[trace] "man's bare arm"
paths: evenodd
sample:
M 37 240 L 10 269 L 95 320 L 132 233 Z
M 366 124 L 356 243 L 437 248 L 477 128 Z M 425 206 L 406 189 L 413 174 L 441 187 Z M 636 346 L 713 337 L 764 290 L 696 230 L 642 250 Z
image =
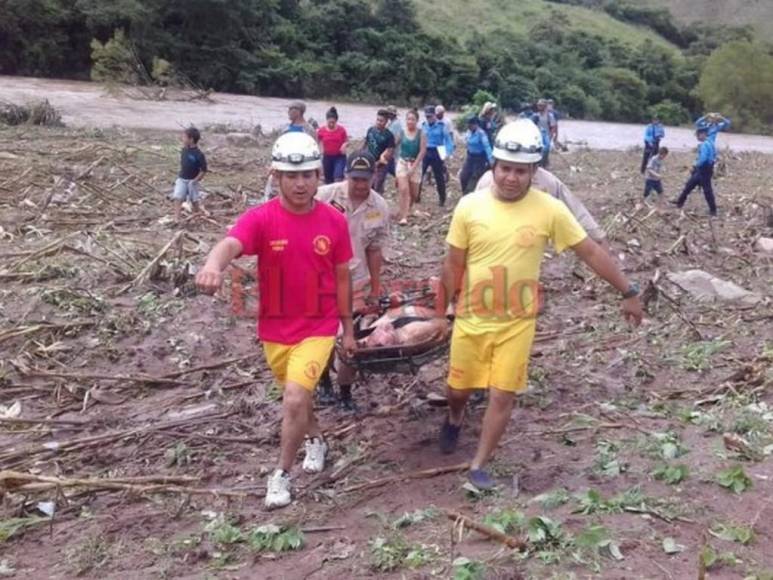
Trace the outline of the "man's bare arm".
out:
M 351 276 L 349 268 L 349 262 L 336 265 L 336 290 L 337 304 L 343 329 L 344 337 L 353 337 L 352 302 L 352 287 Z
M 381 247 L 368 247 L 366 250 L 366 261 L 370 277 L 371 295 L 375 297 L 381 295 L 381 274 L 383 262 L 383 255 Z
M 243 248 L 242 243 L 237 239 L 233 237 L 227 237 L 222 240 L 213 248 L 208 256 L 204 266 L 198 273 L 196 277 L 196 283 L 199 289 L 204 292 L 209 294 L 213 294 L 221 287 L 223 280 L 223 273 L 233 259 L 237 258 L 242 254 Z
M 466 263 L 467 250 L 448 245 L 448 251 L 444 261 L 441 276 L 441 294 L 438 298 L 437 304 L 438 308 L 436 315 L 441 317 L 445 315 L 449 304 L 457 295 L 461 289 Z
M 583 241 L 571 248 L 575 254 L 593 270 L 596 274 L 622 293 L 627 292 L 630 287 L 630 283 L 628 279 L 608 253 L 601 248 L 598 244 L 587 236 Z M 642 307 L 638 297 L 634 297 L 623 300 L 623 312 L 625 317 L 637 325 L 641 323 L 643 316 Z

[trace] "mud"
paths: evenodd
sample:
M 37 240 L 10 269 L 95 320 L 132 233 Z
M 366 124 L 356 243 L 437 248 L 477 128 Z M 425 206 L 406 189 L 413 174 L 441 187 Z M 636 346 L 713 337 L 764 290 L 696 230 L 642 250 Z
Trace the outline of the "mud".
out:
M 706 545 L 727 557 L 709 567 L 707 578 L 740 578 L 773 570 L 770 444 L 773 426 L 762 405 L 771 405 L 771 260 L 753 252 L 754 239 L 771 233 L 765 210 L 771 203 L 772 158 L 759 154 L 726 155 L 716 185 L 722 216 L 711 230 L 699 192 L 691 198 L 687 214 L 641 205 L 636 153 L 576 149 L 553 157 L 554 169 L 608 229 L 613 251 L 631 277 L 655 288 L 645 325 L 632 331 L 618 314 L 619 297 L 569 256 L 549 255 L 542 270 L 548 305 L 539 322 L 529 381 L 492 466 L 501 490 L 478 498 L 463 490 L 463 472 L 409 480 L 410 473 L 467 462 L 474 451 L 484 407 L 471 408 L 457 454 L 440 456 L 435 439 L 444 414 L 427 397 L 444 392 L 445 360 L 423 368 L 416 377 L 391 375 L 364 376 L 355 392 L 363 413 L 356 417 L 321 408 L 320 418 L 332 447 L 328 470 L 317 479 L 296 471 L 297 500 L 287 509 L 269 513 L 262 508 L 265 476 L 276 460 L 280 403 L 254 336 L 254 320 L 234 314 L 227 286 L 217 298 L 197 295 L 191 284 L 192 270 L 235 218 L 258 199 L 264 180 L 267 140 L 250 150 L 204 140 L 212 171 L 204 181 L 206 215 L 174 228 L 166 199 L 178 164 L 176 133 L 125 129 L 88 130 L 23 128 L 0 131 L 0 280 L 0 405 L 21 404 L 20 422 L 0 420 L 1 468 L 61 478 L 190 477 L 176 486 L 106 490 L 82 485 L 4 493 L 0 531 L 16 518 L 40 518 L 37 501 L 56 503 L 55 518 L 20 530 L 0 544 L 0 557 L 18 578 L 433 578 L 454 578 L 459 555 L 484 564 L 479 578 L 692 578 L 698 575 L 700 553 Z M 453 522 L 436 516 L 398 530 L 393 524 L 400 515 L 433 506 L 461 511 L 479 521 L 503 509 L 560 522 L 565 535 L 554 543 L 532 544 L 530 555 L 515 554 L 473 532 L 452 533 Z M 439 269 L 449 217 L 428 189 L 409 227 L 395 227 L 385 277 L 419 279 Z M 755 307 L 696 302 L 666 280 L 665 272 L 699 267 L 760 294 L 765 300 Z M 306 528 L 304 549 L 285 553 L 255 552 L 245 540 L 216 534 L 209 520 L 221 513 L 244 534 L 267 522 Z M 372 547 L 378 537 L 409 543 L 424 560 L 379 570 Z M 620 509 L 600 508 L 585 514 L 577 496 L 594 489 L 606 500 L 637 487 L 641 500 Z M 584 529 L 601 524 L 624 558 L 579 547 Z M 692 155 L 679 152 L 668 160 L 667 195 L 673 195 L 684 180 Z M 714 482 L 720 471 L 741 465 L 752 487 L 736 495 Z M 747 545 L 717 538 L 707 531 L 720 523 L 750 527 L 756 537 Z M 651 475 L 663 463 L 688 466 L 687 479 L 671 486 Z M 745 437 L 754 452 L 747 458 L 722 444 L 724 431 Z M 568 501 L 551 509 L 534 498 L 565 488 Z M 679 457 L 663 459 L 662 433 L 678 441 Z M 407 479 L 360 491 L 348 489 L 399 474 Z M 672 538 L 685 550 L 670 556 L 663 551 L 663 538 Z M 715 354 L 700 355 L 701 344 L 723 343 Z M 176 238 L 169 251 L 156 260 L 162 247 Z M 526 537 L 526 528 L 509 530 L 510 535 Z M 453 183 L 450 200 L 459 199 L 459 186 Z M 392 180 L 386 196 L 395 205 Z M 249 273 L 255 263 L 238 261 Z

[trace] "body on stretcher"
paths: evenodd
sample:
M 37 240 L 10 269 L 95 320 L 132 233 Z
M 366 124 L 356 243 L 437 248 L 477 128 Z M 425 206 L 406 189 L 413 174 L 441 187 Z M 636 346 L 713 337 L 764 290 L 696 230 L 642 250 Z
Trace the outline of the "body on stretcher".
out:
M 346 364 L 360 371 L 375 373 L 416 373 L 421 366 L 446 354 L 449 346 L 452 317 L 437 318 L 433 307 L 419 305 L 414 302 L 431 304 L 435 295 L 428 286 L 402 295 L 398 300 L 394 295 L 381 300 L 374 310 L 382 315 L 376 318 L 373 308 L 355 316 L 355 338 L 359 346 L 353 357 L 347 357 L 338 342 L 336 348 L 339 358 Z

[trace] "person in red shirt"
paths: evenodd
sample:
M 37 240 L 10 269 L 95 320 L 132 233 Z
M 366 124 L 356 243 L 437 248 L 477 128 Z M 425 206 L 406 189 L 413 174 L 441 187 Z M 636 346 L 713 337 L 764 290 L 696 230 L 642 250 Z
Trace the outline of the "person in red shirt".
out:
M 303 133 L 288 133 L 278 138 L 272 152 L 272 165 L 281 195 L 244 213 L 225 237 L 214 247 L 196 278 L 197 286 L 204 292 L 212 294 L 221 287 L 224 272 L 232 260 L 242 255 L 258 255 L 259 304 L 258 337 L 262 341 L 267 361 L 278 382 L 284 385 L 279 464 L 268 479 L 265 505 L 269 508 L 283 507 L 291 503 L 291 481 L 289 473 L 300 445 L 306 436 L 304 471 L 314 473 L 323 471 L 327 448 L 313 412 L 313 391 L 330 358 L 340 323 L 343 327 L 342 346 L 350 355 L 356 349 L 351 314 L 351 281 L 348 264 L 353 255 L 346 218 L 336 208 L 314 200 L 320 178 L 321 154 L 313 138 Z
M 331 107 L 326 114 L 326 126 L 320 127 L 317 132 L 318 139 L 322 146 L 323 150 L 323 156 L 322 161 L 325 183 L 328 184 L 343 181 L 346 162 L 346 153 L 348 142 L 348 135 L 345 128 L 338 124 L 338 114 L 335 107 Z

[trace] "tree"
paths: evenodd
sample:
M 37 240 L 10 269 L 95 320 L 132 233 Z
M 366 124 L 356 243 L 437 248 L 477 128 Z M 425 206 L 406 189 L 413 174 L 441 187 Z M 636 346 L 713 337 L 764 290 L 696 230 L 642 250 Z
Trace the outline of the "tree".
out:
M 139 59 L 131 42 L 126 37 L 124 31 L 119 29 L 115 31 L 114 36 L 104 44 L 95 39 L 91 42 L 93 65 L 91 71 L 92 80 L 99 82 L 126 84 L 130 85 L 145 84 L 150 80 Z
M 737 129 L 759 132 L 770 132 L 770 127 L 773 122 L 773 56 L 762 45 L 746 42 L 732 42 L 714 51 L 705 63 L 698 87 L 698 92 L 708 110 L 719 111 L 733 119 L 734 125 Z
M 627 69 L 610 67 L 601 69 L 601 76 L 607 83 L 614 98 L 610 98 L 610 104 L 615 103 L 612 114 L 608 117 L 604 111 L 606 119 L 618 121 L 642 121 L 645 115 L 646 95 L 646 84 L 634 72 Z
M 688 112 L 683 106 L 670 100 L 665 100 L 648 108 L 649 117 L 657 116 L 662 122 L 668 125 L 680 125 L 684 123 L 688 120 Z

